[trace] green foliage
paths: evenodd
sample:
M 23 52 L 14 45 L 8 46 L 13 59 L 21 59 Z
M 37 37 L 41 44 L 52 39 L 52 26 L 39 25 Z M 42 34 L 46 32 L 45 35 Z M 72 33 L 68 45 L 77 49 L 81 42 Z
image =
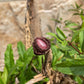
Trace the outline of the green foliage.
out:
M 84 51 L 84 36 L 83 38 L 84 34 L 84 30 L 80 32 L 79 35 L 79 39 L 81 50 Z
M 76 38 L 77 36 L 78 38 L 79 32 L 78 30 L 76 33 L 75 31 L 72 37 L 71 42 L 73 42 Z
M 82 23 L 82 24 L 77 23 L 69 21 L 68 20 L 64 21 L 66 30 L 68 31 L 67 28 L 71 31 L 71 41 L 66 39 L 68 38 L 58 26 L 56 29 L 56 34 L 51 32 L 50 32 L 46 34 L 51 36 L 50 40 L 51 42 L 51 47 L 53 56 L 52 63 L 52 68 L 53 70 L 57 70 L 65 74 L 72 75 L 74 80 L 79 84 L 83 84 L 84 81 L 81 79 L 80 74 L 83 78 L 84 74 L 84 36 L 84 15 L 83 11 L 84 11 L 81 7 L 81 5 L 78 5 L 76 2 L 76 7 L 74 7 L 74 9 L 69 10 L 71 11 L 75 11 L 74 15 L 79 15 L 81 19 Z M 42 69 L 42 64 L 45 60 L 45 55 L 37 56 L 36 56 L 33 51 L 33 47 L 32 46 L 26 50 L 24 45 L 21 41 L 17 43 L 17 47 L 19 58 L 14 63 L 14 57 L 12 47 L 11 43 L 10 45 L 9 43 L 5 52 L 5 64 L 4 71 L 2 72 L 0 72 L 0 84 L 15 84 L 15 81 L 16 77 L 18 78 L 19 82 L 19 84 L 24 84 L 35 76 L 37 73 L 38 72 L 40 73 Z M 48 80 L 50 79 L 46 78 L 42 81 L 35 84 L 43 84 L 45 82 L 50 81 Z M 58 20 L 54 19 L 51 19 L 60 24 L 62 20 L 63 19 Z
M 55 63 L 60 63 L 62 61 L 60 59 L 62 58 L 64 54 L 55 46 L 53 45 L 51 46 L 53 57 L 52 64 L 52 68 L 55 69 L 56 69 L 55 65 L 57 64 Z
M 8 73 L 6 68 L 5 66 L 4 71 L 1 78 L 2 78 L 3 83 L 6 84 L 7 83 L 7 79 Z
M 66 19 L 65 24 L 65 28 L 72 28 L 73 27 L 74 29 L 74 26 L 78 26 L 79 25 L 73 22 L 67 21 Z
M 9 83 L 9 81 L 10 81 L 10 83 L 14 84 L 15 83 L 15 79 L 13 79 L 13 76 L 9 74 L 13 71 L 13 68 L 14 68 L 14 58 L 13 58 L 14 56 L 13 55 L 12 45 L 10 44 L 7 47 L 6 51 L 5 51 L 5 66 L 9 75 L 8 76 L 8 79 L 7 82 Z M 10 81 L 10 79 L 12 78 L 12 80 Z M 10 75 L 10 76 L 9 76 Z
M 78 84 L 83 84 L 83 80 L 78 76 L 77 77 L 76 75 L 75 80 Z
M 0 84 L 7 84 L 7 79 L 8 73 L 6 68 L 5 66 L 4 71 L 0 76 Z
M 58 37 L 56 34 L 50 32 L 46 34 L 54 37 L 60 42 L 62 42 Z
M 84 59 L 71 59 L 64 61 L 64 62 L 56 64 L 57 70 L 63 73 L 71 75 L 84 75 Z
M 25 61 L 24 59 L 24 64 L 21 64 L 24 66 L 20 67 L 20 73 L 19 78 L 20 84 L 25 84 L 25 82 L 29 80 L 29 78 L 33 77 L 35 74 L 35 73 L 31 71 L 31 66 L 30 68 L 29 64 L 31 61 L 34 55 L 33 50 L 33 48 L 31 46 L 25 53 L 24 51 L 24 55 Z M 29 76 L 31 73 L 31 77 Z M 28 75 L 26 75 L 27 73 Z M 20 60 L 20 59 L 19 58 L 19 60 Z M 30 71 L 32 72 L 29 72 Z M 29 73 L 30 74 L 28 74 L 28 73 Z
M 1 78 L 0 79 L 0 84 L 4 84 Z
M 24 59 L 24 54 L 26 50 L 24 44 L 20 41 L 19 43 L 18 41 L 17 47 L 19 55 L 19 59 L 23 61 Z
M 14 65 L 14 60 L 13 56 L 14 58 L 13 54 L 12 45 L 10 43 L 7 47 L 5 54 L 5 65 L 9 73 L 11 69 Z
M 56 30 L 57 34 L 60 39 L 65 40 L 66 38 L 65 34 L 60 30 L 61 29 L 57 27 Z
M 14 57 L 13 53 L 12 46 L 11 44 L 8 45 L 6 50 L 5 53 L 5 65 L 4 72 L 0 73 L 0 84 L 15 84 L 15 78 L 17 77 L 19 81 L 20 84 L 24 84 L 29 80 L 32 78 L 33 78 L 33 77 L 36 73 L 33 69 L 32 71 L 33 66 L 31 64 L 33 60 L 34 55 L 33 51 L 33 47 L 31 47 L 27 50 L 26 50 L 24 45 L 21 41 L 17 43 L 17 47 L 19 56 L 18 61 L 17 59 L 15 64 L 14 61 Z
M 52 37 L 51 39 L 54 37 L 56 39 L 56 43 L 55 40 L 51 40 L 51 43 L 54 43 L 51 47 L 53 55 L 52 66 L 53 69 L 63 73 L 66 74 L 75 76 L 75 81 L 79 82 L 77 83 L 79 84 L 83 84 L 84 81 L 80 78 L 80 74 L 84 79 L 83 75 L 84 77 L 84 12 L 83 14 L 84 9 L 81 8 L 81 4 L 80 7 L 76 2 L 76 7 L 74 7 L 74 9 L 69 10 L 71 11 L 75 11 L 74 15 L 79 15 L 81 19 L 82 23 L 82 24 L 77 23 L 69 21 L 68 20 L 64 21 L 66 30 L 68 31 L 69 29 L 71 32 L 71 36 L 70 34 L 71 40 L 71 41 L 66 39 L 69 37 L 66 37 L 64 33 L 62 32 L 60 28 L 57 27 L 56 29 L 56 33 L 57 34 L 53 33 L 50 32 L 46 34 L 49 35 Z M 57 23 L 61 24 L 61 21 L 60 21 Z M 58 20 L 54 20 L 56 19 L 53 20 L 57 22 Z
M 44 56 L 43 55 L 41 56 L 35 56 L 35 59 L 33 60 L 33 64 L 36 68 L 37 70 L 41 71 L 42 65 L 42 58 L 44 61 Z

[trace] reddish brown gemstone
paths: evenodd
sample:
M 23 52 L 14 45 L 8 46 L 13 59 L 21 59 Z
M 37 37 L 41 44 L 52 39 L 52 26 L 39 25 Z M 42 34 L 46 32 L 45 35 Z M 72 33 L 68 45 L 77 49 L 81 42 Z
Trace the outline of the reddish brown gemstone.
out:
M 33 44 L 34 53 L 37 55 L 41 55 L 45 54 L 45 53 L 49 48 L 50 50 L 50 41 L 47 39 L 43 37 L 39 38 L 36 38 L 33 43 Z

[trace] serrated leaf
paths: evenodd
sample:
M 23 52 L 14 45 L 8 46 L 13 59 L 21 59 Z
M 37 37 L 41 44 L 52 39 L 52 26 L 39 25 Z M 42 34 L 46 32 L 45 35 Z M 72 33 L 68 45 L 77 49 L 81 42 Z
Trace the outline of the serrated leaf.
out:
M 72 37 L 71 42 L 73 42 L 76 38 L 77 36 L 78 38 L 79 32 L 80 31 L 78 31 L 74 33 Z
M 79 34 L 79 39 L 81 50 L 84 51 L 84 31 L 81 31 Z
M 49 32 L 45 34 L 55 37 L 59 42 L 63 42 L 57 37 L 58 36 L 54 33 Z
M 26 77 L 25 72 L 26 68 L 30 67 L 28 66 L 32 59 L 34 55 L 33 48 L 34 47 L 30 47 L 24 54 L 25 58 L 24 65 L 22 68 L 21 73 L 20 71 L 19 81 L 20 79 L 20 84 L 25 84 L 26 80 Z
M 79 25 L 73 22 L 70 23 L 66 24 L 65 28 L 71 28 L 75 26 L 77 26 Z
M 69 51 L 70 50 L 69 46 L 65 45 L 60 44 L 62 43 L 57 42 L 57 45 L 60 50 L 65 51 Z
M 66 37 L 64 33 L 60 30 L 61 29 L 57 27 L 56 30 L 57 34 L 59 37 L 59 38 L 63 40 L 67 38 Z
M 51 47 L 53 56 L 52 65 L 53 69 L 55 69 L 56 62 L 57 64 L 59 60 L 59 63 L 62 58 L 64 54 L 58 49 L 57 49 L 55 45 L 52 45 Z
M 26 81 L 25 76 L 23 71 L 19 76 L 19 83 L 21 84 L 25 84 Z
M 62 41 L 64 42 L 62 44 L 58 42 L 57 41 L 57 46 L 59 50 L 63 53 L 64 53 L 64 57 L 69 58 L 75 57 L 73 56 L 76 54 L 78 54 L 78 52 L 72 47 L 68 45 L 66 41 Z
M 26 68 L 25 72 L 24 72 L 26 80 L 26 82 L 33 78 L 36 74 L 32 69 L 32 66 L 28 66 L 30 67 Z
M 24 53 L 25 59 L 27 61 L 24 61 L 28 63 L 26 64 L 29 64 L 31 60 L 34 55 L 33 47 L 31 47 Z
M 20 61 L 22 60 L 17 60 L 16 63 L 19 68 L 24 66 L 24 62 Z
M 20 41 L 19 43 L 18 41 L 17 47 L 19 55 L 19 59 L 24 60 L 24 54 L 26 50 L 24 44 Z
M 84 75 L 84 59 L 78 59 L 72 60 L 73 59 L 69 60 L 63 62 L 56 65 L 57 70 L 65 74 L 74 75 Z
M 5 52 L 5 65 L 7 69 L 8 73 L 9 73 L 11 69 L 14 65 L 14 60 L 13 56 L 14 58 L 13 54 L 12 45 L 10 43 L 7 47 L 6 51 Z
M 36 58 L 36 55 L 34 61 L 33 59 L 33 64 L 36 68 L 37 70 L 41 71 L 42 67 L 42 58 L 44 58 L 43 54 L 42 56 L 37 56 Z

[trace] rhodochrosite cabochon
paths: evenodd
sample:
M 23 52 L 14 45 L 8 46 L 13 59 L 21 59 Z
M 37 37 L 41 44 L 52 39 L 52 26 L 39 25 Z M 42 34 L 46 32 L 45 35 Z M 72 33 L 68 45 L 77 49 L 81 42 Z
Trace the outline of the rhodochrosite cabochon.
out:
M 46 51 L 50 49 L 50 41 L 44 37 L 38 37 L 34 40 L 33 44 L 34 54 L 38 55 L 42 55 L 45 54 Z

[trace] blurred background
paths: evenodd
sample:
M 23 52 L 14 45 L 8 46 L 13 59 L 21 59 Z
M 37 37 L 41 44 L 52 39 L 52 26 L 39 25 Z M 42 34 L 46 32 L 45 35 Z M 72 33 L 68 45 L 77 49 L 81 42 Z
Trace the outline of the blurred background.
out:
M 22 41 L 25 42 L 24 35 L 25 37 L 25 27 L 24 29 L 25 25 L 25 21 L 26 5 L 26 1 L 24 0 L 0 0 L 0 71 L 2 71 L 4 66 L 4 53 L 6 49 L 7 45 L 7 44 L 11 43 L 13 48 L 15 59 L 19 58 L 18 57 L 17 50 L 17 43 L 18 41 Z M 63 31 L 64 25 L 64 23 L 58 24 L 60 23 L 57 23 L 50 19 L 58 19 L 58 21 L 61 17 L 62 19 L 62 21 L 69 20 L 73 21 L 74 22 L 79 22 L 81 25 L 81 21 L 79 17 L 80 16 L 73 16 L 73 12 L 68 10 L 73 8 L 73 6 L 71 6 L 76 4 L 74 3 L 82 4 L 82 8 L 84 8 L 84 1 L 82 0 L 33 0 L 34 6 L 35 7 L 32 7 L 34 14 L 34 21 L 32 21 L 32 26 L 30 28 L 32 34 L 32 38 L 34 38 L 38 36 L 47 36 L 46 33 L 48 32 L 52 32 L 56 33 L 55 31 L 57 26 L 59 26 Z M 68 36 L 69 32 L 66 32 L 64 31 L 67 36 Z

